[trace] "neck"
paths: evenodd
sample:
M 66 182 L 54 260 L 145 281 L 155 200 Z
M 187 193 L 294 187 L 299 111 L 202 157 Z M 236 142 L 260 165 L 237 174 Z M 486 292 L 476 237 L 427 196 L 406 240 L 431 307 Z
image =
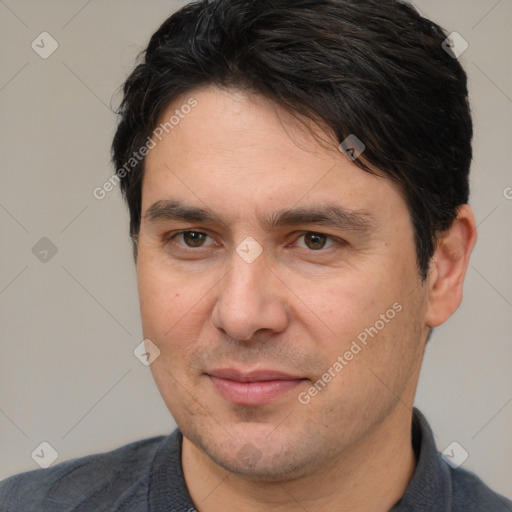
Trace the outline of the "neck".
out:
M 249 512 L 264 512 L 270 509 L 279 512 L 302 512 L 306 510 L 321 510 L 325 512 L 388 512 L 403 495 L 414 472 L 416 462 L 411 439 L 411 427 L 412 411 L 399 403 L 393 412 L 380 424 L 352 447 L 314 473 L 280 481 L 254 481 L 247 477 L 231 473 L 220 467 L 187 439 L 183 437 L 182 459 L 185 478 L 191 497 L 200 512 L 220 512 L 226 510 L 243 510 Z

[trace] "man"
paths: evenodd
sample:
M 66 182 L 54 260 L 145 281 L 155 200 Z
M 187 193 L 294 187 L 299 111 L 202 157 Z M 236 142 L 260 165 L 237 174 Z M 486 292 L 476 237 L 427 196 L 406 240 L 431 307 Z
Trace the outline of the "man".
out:
M 394 0 L 259 0 L 216 0 L 189 4 L 169 18 L 152 37 L 144 57 L 125 84 L 119 126 L 113 144 L 113 158 L 129 210 L 146 349 L 155 381 L 179 429 L 169 436 L 136 442 L 108 453 L 61 463 L 53 468 L 15 476 L 0 484 L 1 510 L 14 511 L 304 511 L 512 511 L 512 503 L 489 489 L 474 474 L 450 467 L 436 451 L 432 433 L 424 417 L 413 406 L 422 358 L 431 330 L 445 322 L 460 305 L 465 274 L 476 239 L 475 217 L 467 204 L 472 131 L 465 72 L 444 43 L 447 34 L 408 6 Z

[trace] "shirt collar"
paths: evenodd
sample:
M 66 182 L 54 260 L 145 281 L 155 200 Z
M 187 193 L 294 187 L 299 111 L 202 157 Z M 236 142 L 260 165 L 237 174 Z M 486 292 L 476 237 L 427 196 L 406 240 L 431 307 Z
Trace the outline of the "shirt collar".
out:
M 424 416 L 418 409 L 414 408 L 412 424 L 412 441 L 417 460 L 417 466 L 405 494 L 390 512 L 433 512 L 449 512 L 451 508 L 451 480 L 448 467 L 438 455 L 432 430 Z M 181 461 L 182 434 L 177 428 L 171 435 L 167 437 L 159 448 L 155 456 L 150 474 L 149 483 L 148 504 L 150 512 L 193 512 L 195 509 L 185 482 Z
M 414 408 L 412 424 L 412 441 L 417 460 L 416 469 L 403 497 L 389 512 L 409 512 L 413 510 L 417 512 L 430 512 L 434 510 L 438 512 L 447 512 L 451 510 L 451 479 L 448 466 L 440 457 L 437 451 L 433 433 L 426 419 L 418 409 Z

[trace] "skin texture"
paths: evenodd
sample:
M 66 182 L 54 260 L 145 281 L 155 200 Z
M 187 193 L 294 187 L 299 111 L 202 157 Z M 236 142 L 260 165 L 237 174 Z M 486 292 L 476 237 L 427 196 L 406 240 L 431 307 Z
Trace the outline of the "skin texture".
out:
M 258 95 L 209 87 L 176 99 L 161 118 L 166 119 L 193 95 L 198 104 L 148 153 L 142 193 L 142 219 L 138 242 L 137 274 L 144 337 L 151 340 L 161 352 L 150 368 L 164 400 L 184 435 L 183 458 L 185 477 L 192 497 L 199 511 L 260 510 L 387 511 L 401 498 L 413 473 L 415 461 L 410 439 L 411 411 L 429 327 L 441 325 L 459 306 L 465 272 L 476 237 L 473 214 L 468 206 L 462 206 L 452 228 L 441 234 L 427 282 L 420 281 L 410 215 L 399 188 L 387 179 L 364 172 L 337 150 L 335 142 L 328 148 L 290 114 Z M 280 371 L 303 379 L 292 389 L 263 405 L 237 405 L 221 395 L 208 374 L 217 368 L 232 368 L 246 372 L 265 369 Z M 320 225 L 306 222 L 269 228 L 262 220 L 280 209 L 336 205 L 364 217 L 364 225 Z M 179 220 L 146 215 L 154 203 L 169 200 L 213 211 L 222 222 Z M 372 326 L 378 330 L 338 372 L 332 367 L 350 349 L 357 336 Z M 250 264 L 236 251 L 248 235 L 257 241 L 263 252 Z M 321 378 L 330 381 L 305 404 L 298 400 Z M 177 234 L 184 229 L 207 235 L 184 236 Z M 387 313 L 395 305 L 395 316 Z

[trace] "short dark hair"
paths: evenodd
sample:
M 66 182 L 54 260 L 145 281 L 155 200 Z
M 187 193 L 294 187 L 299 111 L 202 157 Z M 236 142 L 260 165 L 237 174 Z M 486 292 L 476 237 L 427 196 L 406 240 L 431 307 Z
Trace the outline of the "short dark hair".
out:
M 139 63 L 124 84 L 124 96 L 118 112 L 120 119 L 112 146 L 113 159 L 130 213 L 130 233 L 134 242 L 134 254 L 141 220 L 141 194 L 144 165 L 143 158 L 126 173 L 126 163 L 151 135 L 165 109 L 178 95 L 212 85 L 230 89 L 251 91 L 269 98 L 299 117 L 320 124 L 340 141 L 354 133 L 367 147 L 355 163 L 370 173 L 374 167 L 397 183 L 408 205 L 414 230 L 418 264 L 422 278 L 426 279 L 430 262 L 436 247 L 437 235 L 448 228 L 456 217 L 457 207 L 468 202 L 473 129 L 469 104 L 466 73 L 454 55 L 447 52 L 441 45 L 448 35 L 437 24 L 420 16 L 412 6 L 396 0 L 203 0 L 189 3 L 169 17 L 153 35 Z

